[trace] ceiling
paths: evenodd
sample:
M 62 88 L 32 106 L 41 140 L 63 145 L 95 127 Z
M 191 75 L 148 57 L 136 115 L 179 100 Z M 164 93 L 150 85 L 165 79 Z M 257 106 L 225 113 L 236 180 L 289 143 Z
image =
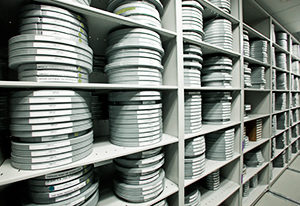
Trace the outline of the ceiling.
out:
M 283 26 L 291 33 L 300 41 L 300 0 L 254 0 L 258 3 L 272 16 Z

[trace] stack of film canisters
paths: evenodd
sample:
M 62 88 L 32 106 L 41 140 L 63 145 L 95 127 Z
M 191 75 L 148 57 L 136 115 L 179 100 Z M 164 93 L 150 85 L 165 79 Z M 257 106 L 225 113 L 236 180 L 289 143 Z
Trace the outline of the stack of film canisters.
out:
M 276 83 L 276 69 L 272 69 L 272 90 L 276 90 L 276 86 L 277 88 Z
M 276 53 L 276 66 L 284 70 L 287 70 L 287 57 L 286 53 L 281 52 L 277 52 L 279 53 Z
M 277 89 L 279 89 L 286 90 L 287 88 L 287 77 L 286 73 L 282 72 L 278 73 L 277 72 L 276 79 L 276 85 Z
M 206 176 L 206 186 L 208 190 L 211 190 L 215 191 L 219 189 L 220 187 L 220 171 L 219 169 L 215 171 Z
M 184 112 L 185 118 L 185 134 L 187 134 L 196 133 L 200 131 L 202 126 L 202 103 L 201 92 L 185 92 L 185 101 L 184 105 L 185 113 Z
M 286 144 L 286 134 L 285 132 L 281 134 L 280 134 L 275 138 L 276 140 L 276 149 L 281 149 L 285 148 Z
M 92 116 L 94 120 L 104 120 L 108 119 L 108 97 L 106 94 L 100 93 L 92 93 L 91 100 L 91 110 Z
M 293 148 L 289 147 L 288 147 L 286 151 L 286 155 L 285 158 L 286 156 L 285 163 L 287 163 L 291 160 L 292 150 L 291 149 Z
M 285 161 L 285 151 L 284 151 L 276 157 L 273 161 L 273 167 L 284 167 Z
M 107 83 L 107 77 L 104 71 L 105 66 L 106 64 L 106 60 L 105 56 L 101 55 L 94 55 L 93 58 L 93 71 L 89 76 L 89 82 L 94 83 Z
M 287 125 L 287 113 L 280 113 L 282 114 L 278 114 L 277 117 L 277 129 L 282 130 L 282 129 L 286 129 Z
M 251 87 L 252 87 L 251 78 L 251 68 L 249 68 L 249 64 L 248 62 L 244 62 L 244 86 L 248 88 Z
M 33 203 L 25 204 L 23 205 L 33 206 L 38 205 L 53 206 L 70 205 L 93 206 L 97 206 L 99 197 L 98 185 L 98 181 L 94 179 L 93 168 L 90 164 L 90 166 L 83 166 L 59 172 L 49 174 L 28 180 L 28 186 L 29 194 L 30 198 Z
M 161 97 L 160 92 L 156 91 L 126 91 L 124 92 L 113 92 L 109 93 L 109 111 L 110 141 L 114 144 L 121 146 L 133 147 L 151 145 L 160 142 L 162 134 L 162 110 Z
M 20 35 L 13 37 L 9 40 L 9 67 L 18 70 L 18 79 L 22 81 L 49 82 L 87 83 L 89 80 L 89 75 L 92 71 L 93 67 L 93 51 L 88 45 L 88 33 L 85 19 L 79 15 L 73 13 L 59 7 L 47 5 L 30 4 L 23 7 L 21 13 Z
M 250 180 L 250 187 L 252 188 L 256 188 L 258 185 L 258 175 L 257 174 L 253 176 Z
M 287 98 L 286 93 L 275 93 L 275 110 L 284 110 L 286 108 L 287 100 L 286 100 Z
M 294 141 L 296 142 L 292 144 L 292 153 L 298 153 L 298 141 Z
M 201 176 L 205 169 L 205 141 L 204 136 L 200 136 L 195 138 L 186 140 L 185 143 L 185 179 L 193 179 Z
M 228 13 L 231 13 L 231 4 L 230 0 L 209 0 L 210 2 L 224 11 Z
M 203 38 L 204 34 L 203 27 L 203 11 L 204 9 L 198 1 L 192 0 L 183 0 L 182 3 L 182 18 L 183 36 L 195 40 L 193 41 L 201 42 Z
M 249 57 L 250 55 L 250 45 L 248 32 L 247 30 L 243 30 L 243 52 L 244 56 Z
M 165 173 L 162 167 L 164 163 L 164 154 L 161 147 L 153 149 L 115 159 L 114 161 L 114 165 L 116 169 L 116 176 L 114 180 L 114 191 L 117 196 L 129 202 L 140 203 L 149 201 L 159 196 L 164 189 Z
M 107 74 L 109 83 L 124 84 L 147 85 L 162 85 L 162 74 L 163 66 L 161 62 L 164 52 L 159 34 L 152 30 L 141 28 L 125 28 L 116 30 L 109 33 L 108 38 L 108 46 L 106 50 L 107 62 L 108 63 L 105 67 L 105 73 Z
M 271 49 L 271 61 L 273 66 L 276 66 L 276 52 L 275 47 L 272 46 Z
M 208 159 L 221 161 L 230 159 L 233 157 L 234 143 L 234 128 L 231 129 L 223 130 L 222 130 L 205 135 L 206 151 L 206 158 Z
M 299 65 L 299 61 L 293 61 L 292 64 L 292 72 L 296 74 L 299 74 L 299 69 L 300 71 Z
M 271 158 L 273 158 L 275 154 L 275 148 L 276 142 L 276 138 L 272 138 L 271 145 Z
M 263 164 L 264 160 L 262 153 L 262 151 L 260 150 L 252 150 L 254 151 L 250 151 L 245 154 L 244 155 L 244 163 L 249 167 L 257 167 Z
M 249 196 L 250 190 L 250 183 L 248 180 L 247 182 L 243 184 L 243 191 L 242 196 L 245 197 Z
M 244 142 L 243 140 L 244 144 L 244 148 L 247 148 L 249 145 L 249 137 L 246 135 L 244 135 Z
M 273 135 L 276 134 L 277 126 L 277 115 L 273 115 L 272 118 L 272 133 Z
M 262 136 L 262 130 L 263 128 L 262 119 L 257 119 L 256 122 L 256 141 L 257 141 L 261 140 Z
M 242 174 L 244 177 L 247 173 L 247 167 L 244 163 L 243 165 Z
M 293 44 L 292 47 L 292 54 L 299 58 L 300 56 L 300 45 L 298 44 Z
M 204 124 L 226 124 L 230 122 L 231 120 L 231 102 L 232 98 L 230 92 L 202 92 L 202 119 Z
M 254 40 L 250 42 L 250 57 L 251 57 L 255 59 L 264 63 L 268 63 L 268 44 L 266 40 Z
M 184 85 L 187 86 L 196 86 L 200 87 L 201 85 L 201 72 L 203 59 L 202 56 L 202 51 L 200 47 L 196 45 L 185 43 L 184 42 L 183 52 L 184 52 L 183 56 L 184 60 Z
M 203 41 L 218 47 L 229 50 L 233 49 L 232 43 L 233 45 L 232 25 L 230 21 L 226 19 L 218 18 L 214 19 L 212 19 L 206 22 L 204 26 L 204 31 L 205 35 L 203 39 Z
M 285 50 L 288 50 L 288 37 L 287 33 L 283 32 L 276 32 L 276 43 L 280 46 Z
M 154 26 L 155 27 L 161 27 L 161 20 L 160 16 L 163 14 L 163 6 L 160 1 L 161 0 L 148 0 L 144 1 L 134 0 L 109 0 L 108 3 L 107 10 L 116 14 L 127 17 L 141 24 Z
M 254 66 L 256 67 L 251 67 L 251 83 L 253 88 L 255 88 L 264 89 L 265 87 L 266 82 L 265 77 L 265 67 L 263 66 Z
M 207 86 L 218 87 L 231 87 L 232 75 L 231 76 L 232 68 L 232 61 L 229 57 L 222 55 L 215 55 L 211 56 L 207 56 L 204 61 L 203 66 L 201 80 L 202 84 L 205 88 Z
M 248 116 L 251 111 L 251 104 L 245 104 L 244 107 L 244 117 Z
M 166 199 L 165 199 L 161 201 L 152 205 L 153 206 L 168 206 L 168 201 L 167 203 Z
M 68 164 L 77 161 L 86 157 L 92 152 L 93 144 L 92 118 L 88 105 L 89 93 L 69 90 L 29 90 L 25 91 L 17 91 L 12 93 L 10 101 L 10 113 L 11 119 L 10 130 L 13 138 L 11 142 L 12 146 L 11 159 L 12 166 L 19 169 L 28 170 L 46 169 Z
M 201 204 L 201 194 L 199 190 L 200 189 L 198 189 L 194 187 L 189 187 L 186 189 L 185 190 L 184 205 L 187 206 L 200 206 Z

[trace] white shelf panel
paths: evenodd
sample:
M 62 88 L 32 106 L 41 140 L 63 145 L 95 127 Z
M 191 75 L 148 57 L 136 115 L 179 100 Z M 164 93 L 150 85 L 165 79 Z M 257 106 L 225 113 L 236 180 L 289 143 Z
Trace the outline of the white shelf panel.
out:
M 190 43 L 195 44 L 201 47 L 203 54 L 203 55 L 216 53 L 220 53 L 228 55 L 232 57 L 239 57 L 240 55 L 239 53 L 231 50 L 224 49 L 220 47 L 215 46 L 211 44 L 207 43 L 203 41 L 199 42 L 189 38 L 185 37 L 184 36 L 183 41 L 186 42 Z
M 297 77 L 300 77 L 300 74 L 299 74 L 292 72 L 291 73 L 291 74 Z
M 264 162 L 263 164 L 258 167 L 247 167 L 246 171 L 246 175 L 244 176 L 243 177 L 243 184 L 250 180 L 253 176 L 257 174 L 269 164 L 269 162 Z
M 292 127 L 298 124 L 299 124 L 300 121 L 294 123 L 293 122 Z
M 272 91 L 272 92 L 276 92 L 287 93 L 289 92 L 289 90 L 277 89 L 273 90 Z
M 244 148 L 243 153 L 244 154 L 257 147 L 263 144 L 269 140 L 268 138 L 263 138 L 258 141 L 249 141 L 249 143 L 248 147 Z
M 271 158 L 271 162 L 272 161 L 282 153 L 285 149 L 285 148 L 281 149 L 275 149 L 274 157 Z
M 242 198 L 242 205 L 245 206 L 250 206 L 259 198 L 267 191 L 268 185 L 259 185 L 255 188 L 250 188 L 250 191 L 249 196 L 245 197 Z
M 276 110 L 273 112 L 271 113 L 274 115 L 278 114 L 289 111 L 289 109 L 286 109 L 282 110 Z
M 300 61 L 300 58 L 293 54 L 291 54 L 292 59 L 295 60 Z
M 272 136 L 272 138 L 282 133 L 288 129 L 277 130 L 279 129 L 277 129 L 275 134 L 276 135 Z
M 269 63 L 265 63 L 255 59 L 251 57 L 248 57 L 244 56 L 244 61 L 249 62 L 251 64 L 256 64 L 261 65 L 266 67 L 270 67 L 270 64 Z
M 244 122 L 247 122 L 258 119 L 268 117 L 271 115 L 269 114 L 249 114 L 245 119 L 244 117 Z
M 290 146 L 298 140 L 298 138 L 291 138 L 292 140 L 290 144 L 288 145 Z
M 288 70 L 285 70 L 279 67 L 273 66 L 272 67 L 272 68 L 277 70 L 278 71 L 286 73 L 290 73 L 289 72 Z
M 231 121 L 230 123 L 222 125 L 213 125 L 203 124 L 200 132 L 191 134 L 185 134 L 184 139 L 187 139 L 203 135 L 213 132 L 223 129 L 238 125 L 239 123 L 240 125 L 240 121 Z
M 235 87 L 228 88 L 212 87 L 197 87 L 189 86 L 185 86 L 184 89 L 187 90 L 194 90 L 209 91 L 239 91 L 242 89 L 240 88 L 233 88 Z
M 10 159 L 8 159 L 1 165 L 0 170 L 1 177 L 0 180 L 0 186 L 8 184 L 43 175 L 76 167 L 84 165 L 92 164 L 113 159 L 119 157 L 131 154 L 158 147 L 178 142 L 177 138 L 163 133 L 162 140 L 158 143 L 150 146 L 140 147 L 122 147 L 112 144 L 108 141 L 98 142 L 94 143 L 93 148 L 93 152 L 87 157 L 79 161 L 66 165 L 54 168 L 42 170 L 19 170 L 12 167 L 10 163 Z
M 222 168 L 224 166 L 240 157 L 240 154 L 236 153 L 234 153 L 234 155 L 232 159 L 224 161 L 218 161 L 210 160 L 206 159 L 205 166 L 205 170 L 203 174 L 199 177 L 194 179 L 186 180 L 184 182 L 185 187 L 194 183 L 211 173 L 218 169 Z
M 268 89 L 264 89 L 250 88 L 244 88 L 244 91 L 253 92 L 269 92 L 272 90 Z
M 143 203 L 133 203 L 125 202 L 125 201 L 118 198 L 111 190 L 107 190 L 102 192 L 102 190 L 99 192 L 101 193 L 99 203 L 98 201 L 98 206 L 148 206 L 158 202 L 164 199 L 177 192 L 178 190 L 178 186 L 174 183 L 168 179 L 166 177 L 165 182 L 165 186 L 163 191 L 158 197 L 153 200 Z
M 290 165 L 296 158 L 298 155 L 298 153 L 292 153 L 291 155 L 291 159 L 288 164 Z
M 136 89 L 141 90 L 139 89 L 154 90 L 152 89 L 159 90 L 176 90 L 178 86 L 165 86 L 163 85 L 159 86 L 155 86 L 155 88 L 152 87 L 154 86 L 143 86 L 126 84 L 122 84 L 90 83 L 82 83 L 78 84 L 68 83 L 42 83 L 36 82 L 14 81 L 0 81 L 0 88 L 27 88 L 25 89 L 32 88 L 62 88 L 77 89 L 98 90 L 96 89 L 115 90 L 131 90 Z
M 279 52 L 283 52 L 287 54 L 291 54 L 289 52 L 279 45 L 277 43 L 273 42 L 272 45 L 274 48 L 275 46 L 275 51 Z
M 287 168 L 287 164 L 285 164 L 285 166 L 280 168 L 276 167 L 273 168 L 272 173 L 272 178 L 270 182 L 270 185 L 274 184 L 274 183 L 278 178 L 285 170 Z
M 245 29 L 251 34 L 255 36 L 260 38 L 261 39 L 269 41 L 269 39 L 265 36 L 250 26 L 245 23 L 243 23 L 243 29 Z
M 239 184 L 235 183 L 235 182 L 234 182 L 226 179 L 222 180 L 220 184 L 220 188 L 217 190 L 216 191 L 208 190 L 202 187 L 200 187 L 201 195 L 201 206 L 212 206 L 219 205 L 229 197 L 240 188 Z

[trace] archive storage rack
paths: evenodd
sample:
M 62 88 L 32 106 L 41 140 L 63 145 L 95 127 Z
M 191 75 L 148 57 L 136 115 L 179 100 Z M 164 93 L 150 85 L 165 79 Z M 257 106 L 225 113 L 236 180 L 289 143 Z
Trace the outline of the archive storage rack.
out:
M 6 159 L 0 167 L 0 179 L 1 193 L 5 194 L 6 189 L 14 186 L 25 180 L 42 175 L 88 164 L 94 164 L 100 175 L 100 199 L 98 205 L 112 206 L 121 205 L 151 205 L 167 198 L 170 205 L 184 205 L 184 190 L 194 185 L 201 189 L 201 205 L 252 205 L 267 190 L 294 159 L 298 153 L 300 103 L 297 97 L 300 93 L 299 86 L 300 71 L 292 70 L 292 64 L 299 64 L 300 58 L 293 50 L 293 45 L 300 45 L 299 41 L 294 38 L 288 31 L 253 0 L 231 0 L 231 15 L 225 12 L 206 0 L 197 0 L 210 13 L 204 16 L 204 23 L 209 15 L 227 19 L 232 23 L 233 41 L 233 50 L 226 50 L 204 42 L 199 42 L 183 36 L 182 28 L 181 1 L 175 0 L 162 0 L 164 11 L 162 17 L 162 28 L 148 26 L 118 15 L 105 11 L 108 0 L 92 0 L 91 7 L 69 3 L 63 0 L 37 0 L 37 2 L 56 5 L 84 15 L 87 21 L 90 32 L 90 45 L 96 55 L 103 55 L 105 50 L 107 34 L 113 29 L 121 26 L 146 28 L 155 31 L 160 34 L 166 54 L 163 61 L 164 69 L 162 86 L 156 86 L 155 90 L 161 91 L 163 98 L 163 136 L 161 142 L 146 147 L 122 147 L 111 144 L 106 137 L 95 137 L 92 154 L 82 160 L 66 165 L 50 169 L 33 171 L 17 170 L 10 165 L 10 158 Z M 112 160 L 115 158 L 154 148 L 165 145 L 166 154 L 165 169 L 167 178 L 164 190 L 158 197 L 151 201 L 139 204 L 128 203 L 116 197 L 109 186 L 112 176 L 110 172 Z M 183 71 L 183 42 L 200 46 L 204 55 L 217 53 L 227 55 L 233 59 L 232 82 L 232 88 L 204 87 L 184 87 Z M 219 91 L 229 91 L 232 95 L 231 122 L 223 125 L 203 125 L 200 131 L 194 134 L 184 134 L 184 95 L 186 91 L 214 92 Z M 184 151 L 185 141 L 194 137 L 205 135 L 227 128 L 235 128 L 234 143 L 234 154 L 231 159 L 223 161 L 206 160 L 205 171 L 201 176 L 190 180 L 185 180 L 184 169 Z M 72 84 L 64 83 L 40 83 L 4 80 L 0 84 L 1 91 L 12 91 L 16 89 L 74 89 L 90 91 L 97 91 L 100 95 L 112 91 L 153 90 L 153 86 L 140 86 L 125 84 L 91 83 Z M 243 33 L 245 29 L 248 33 L 250 41 L 255 40 L 263 40 L 267 41 L 268 62 L 263 62 L 244 55 L 243 42 Z M 264 88 L 244 88 L 244 62 L 257 66 L 263 66 L 266 83 Z M 220 168 L 222 179 L 219 190 L 213 191 L 204 189 L 205 177 Z M 265 161 L 257 167 L 247 167 L 244 176 L 243 171 L 244 160 L 247 154 L 259 151 L 262 155 Z M 260 124 L 262 135 L 255 141 L 250 141 L 244 148 L 244 127 L 250 127 Z M 273 52 L 272 47 L 277 51 L 287 55 L 287 70 L 280 68 L 272 63 Z M 278 32 L 286 32 L 288 36 L 288 48 L 283 48 L 274 41 L 272 34 L 273 27 Z M 272 86 L 272 78 L 282 73 L 287 75 L 286 89 L 278 89 Z M 273 95 L 286 94 L 286 105 L 279 110 L 273 110 L 274 100 Z M 23 1 L 3 1 L 1 6 L 9 8 L 16 14 Z M 272 151 L 272 143 L 284 133 L 287 138 L 283 148 Z M 285 115 L 286 127 L 272 128 L 272 121 L 275 116 L 279 119 Z M 257 177 L 255 187 L 250 188 L 248 196 L 243 195 L 243 188 L 248 181 L 252 180 Z M 282 155 L 287 155 L 283 167 L 274 166 L 275 161 Z M 251 104 L 251 111 L 245 118 L 244 109 L 245 104 Z M 1 45 L 6 45 L 9 35 L 1 39 Z M 15 21 L 15 18 L 8 17 L 7 21 Z M 10 36 L 15 35 L 14 31 L 9 31 Z M 288 156 L 289 150 L 294 151 Z

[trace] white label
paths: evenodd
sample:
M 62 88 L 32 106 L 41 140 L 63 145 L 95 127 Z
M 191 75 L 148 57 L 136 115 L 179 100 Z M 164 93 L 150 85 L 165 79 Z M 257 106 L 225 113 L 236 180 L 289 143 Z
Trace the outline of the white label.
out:
M 65 153 L 67 154 L 55 155 L 46 157 L 32 158 L 32 163 L 37 163 L 41 162 L 54 161 L 58 159 L 62 159 L 70 157 L 72 157 L 72 153 Z
M 37 137 L 47 135 L 55 135 L 65 133 L 72 133 L 73 131 L 73 129 L 71 128 L 66 128 L 68 129 L 58 130 L 53 130 L 42 132 L 32 132 L 32 136 L 35 137 Z
M 47 144 L 35 145 L 33 144 L 29 146 L 29 149 L 32 150 L 40 150 L 52 148 L 67 146 L 68 146 L 72 143 L 68 140 L 66 141 L 62 141 L 58 143 L 52 142 Z
M 73 91 L 67 90 L 43 90 L 39 91 L 35 91 L 33 92 L 33 96 L 47 96 L 51 95 L 64 96 L 70 96 L 75 95 L 77 94 Z
M 45 181 L 45 185 L 52 185 L 59 184 L 63 182 L 70 180 L 68 179 L 73 179 L 78 178 L 84 173 L 82 172 L 79 173 L 74 175 L 71 175 L 59 178 L 53 179 L 52 179 Z
M 42 118 L 34 119 L 29 119 L 29 124 L 34 124 L 46 122 L 45 123 L 56 121 L 64 122 L 65 121 L 71 121 L 71 117 L 69 116 L 63 116 L 61 117 L 52 117 L 44 118 L 40 119 Z
M 46 97 L 42 98 L 29 98 L 29 102 L 30 104 L 39 103 L 44 103 L 59 102 L 72 102 L 72 98 L 70 97 Z
M 71 122 L 67 123 L 63 123 L 59 124 L 57 123 L 53 124 L 37 125 L 32 125 L 32 130 L 43 130 L 52 129 L 64 127 L 72 127 L 73 125 L 73 123 Z
M 68 159 L 62 160 L 60 161 L 47 163 L 34 165 L 31 165 L 31 168 L 35 170 L 36 169 L 43 169 L 55 166 L 57 166 L 71 163 L 72 162 L 72 158 L 70 158 Z
M 63 201 L 64 200 L 69 199 L 80 194 L 82 192 L 79 191 L 77 191 L 73 193 L 66 196 L 60 197 L 55 199 L 55 202 Z
M 70 193 L 74 192 L 80 189 L 86 185 L 87 184 L 86 181 L 83 182 L 75 186 L 62 191 L 52 192 L 54 193 L 49 193 L 49 198 L 53 198 L 66 195 Z M 89 180 L 88 178 L 87 182 Z
M 80 203 L 85 201 L 85 197 L 82 197 L 77 200 L 75 200 L 75 201 L 70 203 L 70 206 L 78 205 Z
M 45 104 L 43 105 L 31 105 L 29 106 L 30 110 L 44 110 L 59 109 L 68 109 L 72 108 L 72 104 Z
M 31 152 L 31 156 L 36 156 L 51 155 L 61 153 L 68 152 L 72 151 L 72 147 L 66 147 L 62 148 L 49 150 L 39 151 Z
M 54 186 L 54 190 L 60 190 L 65 188 L 70 187 L 72 186 L 80 183 L 80 181 L 81 180 L 77 179 L 76 180 L 68 182 L 64 184 L 60 184 L 56 186 Z
M 78 172 L 84 168 L 82 167 L 77 167 L 72 169 L 71 169 L 67 171 L 63 172 L 54 173 L 48 174 L 45 175 L 46 179 L 50 179 L 60 178 L 62 176 L 68 175 Z M 49 181 L 51 180 L 47 180 Z

